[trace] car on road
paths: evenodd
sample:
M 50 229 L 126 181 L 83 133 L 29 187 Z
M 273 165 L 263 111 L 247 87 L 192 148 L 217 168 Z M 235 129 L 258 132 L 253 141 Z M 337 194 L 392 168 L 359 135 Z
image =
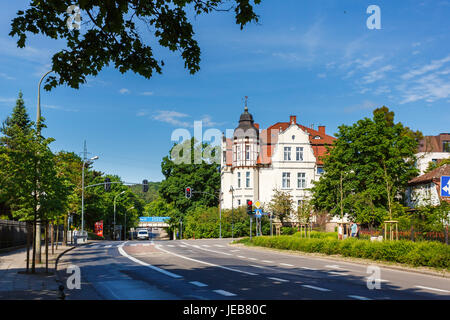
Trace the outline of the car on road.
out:
M 137 235 L 137 239 L 140 240 L 148 240 L 149 238 L 149 234 L 147 230 L 139 230 Z

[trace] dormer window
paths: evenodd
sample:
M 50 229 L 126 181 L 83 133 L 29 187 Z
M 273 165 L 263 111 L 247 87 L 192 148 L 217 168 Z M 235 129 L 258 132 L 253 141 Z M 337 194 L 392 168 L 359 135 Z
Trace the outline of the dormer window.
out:
M 317 135 L 317 136 L 314 137 L 314 139 L 321 139 L 321 137 Z

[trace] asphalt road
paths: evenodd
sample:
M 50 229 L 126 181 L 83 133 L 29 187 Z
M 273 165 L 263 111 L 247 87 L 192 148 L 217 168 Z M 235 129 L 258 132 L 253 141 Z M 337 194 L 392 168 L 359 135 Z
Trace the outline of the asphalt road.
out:
M 59 266 L 60 274 L 67 277 L 66 268 L 71 264 L 78 266 L 81 272 L 81 289 L 66 290 L 67 299 L 162 299 L 166 300 L 179 299 L 197 299 L 204 300 L 233 299 L 244 300 L 267 299 L 297 300 L 324 299 L 392 300 L 405 299 L 450 299 L 450 279 L 441 277 L 384 268 L 379 269 L 379 288 L 375 287 L 375 280 L 369 279 L 373 289 L 368 289 L 368 277 L 376 275 L 366 265 L 291 254 L 230 245 L 230 239 L 208 239 L 204 240 L 150 241 L 100 242 L 77 248 L 66 254 L 62 259 Z

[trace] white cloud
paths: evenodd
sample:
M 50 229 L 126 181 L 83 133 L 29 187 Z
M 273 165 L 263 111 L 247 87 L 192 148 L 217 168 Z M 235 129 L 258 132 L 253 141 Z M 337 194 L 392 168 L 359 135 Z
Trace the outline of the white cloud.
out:
M 151 96 L 155 94 L 154 93 L 153 91 L 144 91 L 146 92 L 142 92 L 141 95 L 147 96 Z
M 316 75 L 318 76 L 316 77 L 322 78 L 326 78 L 327 75 L 324 73 L 320 73 Z
M 126 88 L 123 88 L 119 90 L 119 93 L 122 94 L 129 94 L 130 92 L 130 90 Z
M 0 97 L 0 104 L 5 105 L 11 105 L 11 104 L 16 102 L 17 98 L 6 98 Z
M 211 127 L 219 125 L 219 123 L 212 121 L 211 115 L 204 115 L 199 119 L 193 119 L 189 122 L 187 118 L 193 118 L 187 114 L 169 110 L 158 110 L 151 118 L 151 119 L 170 124 L 175 126 L 184 127 L 193 127 L 195 121 L 201 121 L 203 127 Z M 141 110 L 136 116 L 143 116 L 147 115 L 147 111 Z
M 44 104 L 43 109 L 51 109 L 63 111 L 68 112 L 77 112 L 80 110 L 78 109 L 74 109 L 60 106 L 56 105 L 45 105 Z
M 355 111 L 364 110 L 375 109 L 377 105 L 377 104 L 371 101 L 367 100 L 366 100 L 362 102 L 362 103 L 344 108 L 344 111 L 348 113 L 354 112 Z
M 371 83 L 375 82 L 384 78 L 385 77 L 385 73 L 393 69 L 393 66 L 391 65 L 387 65 L 383 67 L 370 72 L 366 75 L 367 76 L 362 77 L 362 83 L 368 84 Z
M 0 77 L 5 79 L 8 80 L 14 80 L 17 78 L 12 77 L 5 73 L 0 72 Z

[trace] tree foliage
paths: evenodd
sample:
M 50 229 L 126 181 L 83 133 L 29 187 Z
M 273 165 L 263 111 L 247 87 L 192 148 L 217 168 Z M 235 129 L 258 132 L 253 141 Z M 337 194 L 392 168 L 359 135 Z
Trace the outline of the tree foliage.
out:
M 282 224 L 285 219 L 290 217 L 293 212 L 293 207 L 294 203 L 291 194 L 278 189 L 273 189 L 274 192 L 271 200 L 268 206 L 269 211 L 273 213 L 274 217 L 278 218 Z
M 193 27 L 188 18 L 190 14 L 197 15 L 210 13 L 214 11 L 229 11 L 234 9 L 235 21 L 242 29 L 247 23 L 258 22 L 258 17 L 253 10 L 253 6 L 260 3 L 260 0 L 234 0 L 229 8 L 229 1 L 219 0 L 192 0 L 172 1 L 150 0 L 81 0 L 76 3 L 81 11 L 82 24 L 79 29 L 68 30 L 67 21 L 73 12 L 66 12 L 74 2 L 70 0 L 49 0 L 45 1 L 30 1 L 28 9 L 18 11 L 11 24 L 10 36 L 18 36 L 17 45 L 22 48 L 26 45 L 27 33 L 40 34 L 53 39 L 65 39 L 67 46 L 52 57 L 52 69 L 59 77 L 52 76 L 48 77 L 45 87 L 48 90 L 59 85 L 65 84 L 73 88 L 78 88 L 80 83 L 86 82 L 86 76 L 91 75 L 96 76 L 106 65 L 113 64 L 122 74 L 130 70 L 147 78 L 151 78 L 154 72 L 161 73 L 165 62 L 155 57 L 152 42 L 158 41 L 159 45 L 173 51 L 179 51 L 187 69 L 192 75 L 200 69 L 200 47 L 195 39 Z M 141 30 L 147 30 L 155 39 L 148 40 L 148 34 Z
M 345 213 L 358 222 L 363 223 L 377 224 L 389 217 L 390 210 L 393 218 L 404 211 L 400 205 L 403 201 L 402 196 L 409 180 L 419 173 L 415 166 L 415 154 L 421 133 L 412 131 L 400 123 L 394 123 L 394 113 L 385 107 L 374 110 L 372 119 L 365 118 L 350 126 L 346 125 L 340 126 L 337 138 L 332 147 L 328 149 L 329 154 L 323 158 L 325 172 L 312 189 L 314 206 L 318 209 L 324 209 L 336 216 L 340 216 L 341 196 L 342 190 L 342 205 Z

